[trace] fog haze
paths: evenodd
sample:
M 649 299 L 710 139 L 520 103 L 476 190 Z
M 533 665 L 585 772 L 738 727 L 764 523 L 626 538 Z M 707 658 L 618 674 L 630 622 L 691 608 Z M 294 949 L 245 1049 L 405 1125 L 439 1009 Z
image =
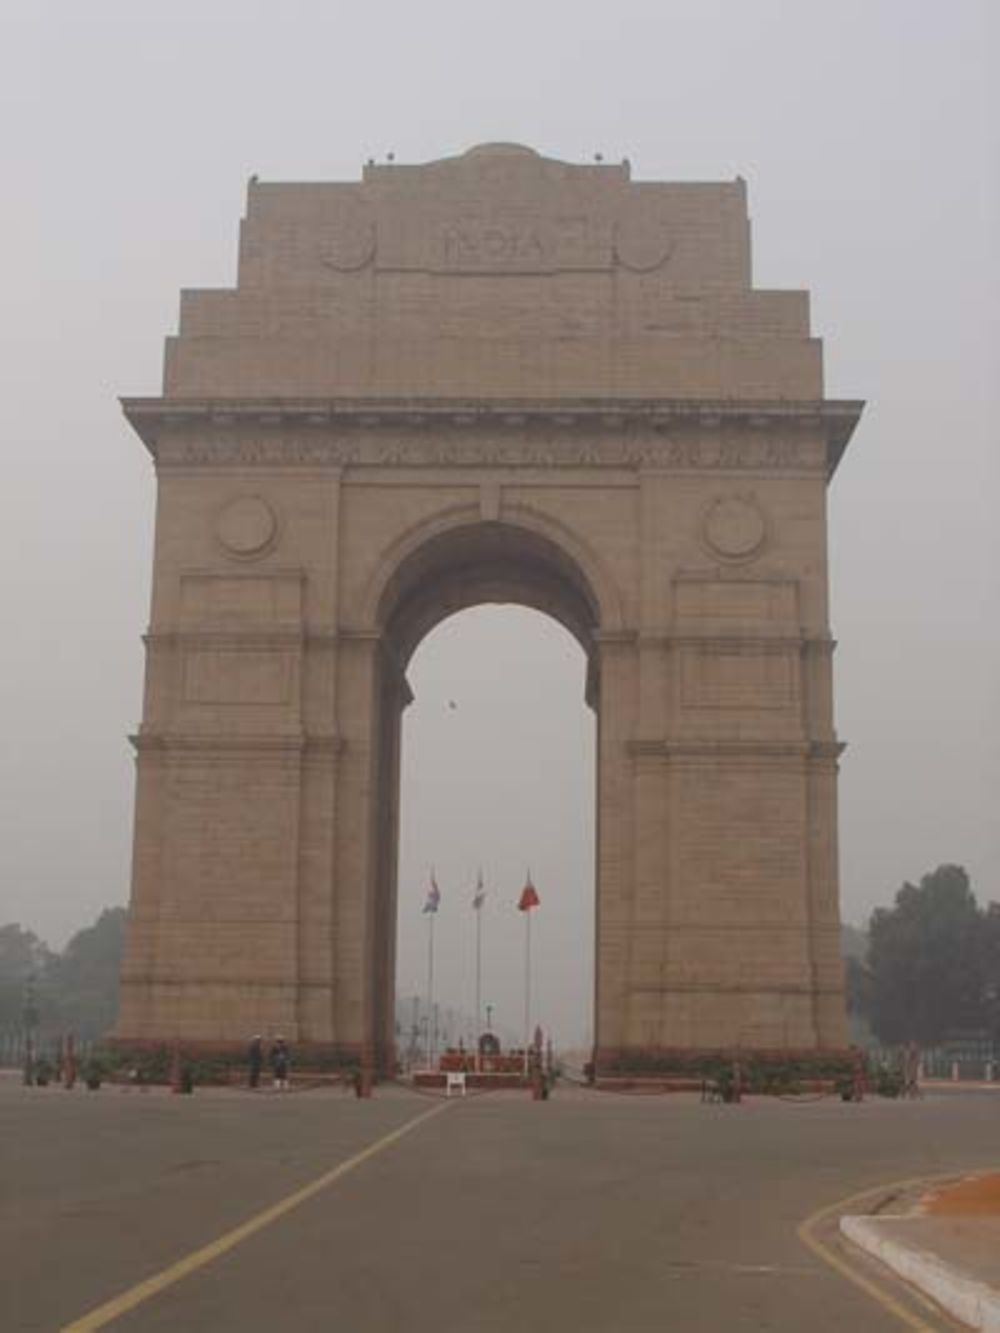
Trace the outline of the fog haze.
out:
M 116 395 L 159 393 L 164 336 L 175 330 L 180 288 L 232 285 L 247 179 L 357 179 L 368 156 L 417 162 L 457 153 L 480 141 L 515 140 L 567 161 L 630 159 L 634 179 L 748 179 L 756 287 L 810 289 L 814 332 L 825 340 L 827 395 L 869 401 L 829 493 L 837 729 L 848 744 L 840 787 L 843 916 L 860 923 L 902 883 L 947 860 L 965 864 L 980 898 L 1000 897 L 1000 524 L 1000 326 L 1000 94 L 1000 9 L 993 3 L 629 3 L 350 5 L 12 3 L 0 15 L 3 521 L 0 525 L 3 739 L 0 755 L 0 921 L 20 920 L 55 945 L 128 892 L 134 766 L 126 737 L 140 717 L 154 503 L 151 461 L 121 416 Z M 490 961 L 498 1003 L 516 1009 L 523 921 L 511 907 L 529 864 L 538 885 L 539 1004 L 566 1035 L 583 1035 L 593 951 L 593 718 L 582 702 L 582 653 L 560 628 L 526 611 L 481 608 L 442 624 L 417 651 L 410 676 L 418 697 L 405 722 L 399 988 L 423 985 L 426 922 L 419 912 L 431 863 L 441 879 L 442 1000 L 470 1003 L 471 882 L 481 861 L 489 883 Z

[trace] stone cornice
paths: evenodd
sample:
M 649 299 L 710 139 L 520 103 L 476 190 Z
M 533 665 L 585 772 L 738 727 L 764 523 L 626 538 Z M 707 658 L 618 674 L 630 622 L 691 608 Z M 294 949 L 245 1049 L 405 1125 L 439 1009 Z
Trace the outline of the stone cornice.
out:
M 264 734 L 230 735 L 214 733 L 186 733 L 155 730 L 143 730 L 128 737 L 137 754 L 149 753 L 160 754 L 169 752 L 222 758 L 227 755 L 253 753 L 284 754 L 289 755 L 318 754 L 339 755 L 347 744 L 343 737 L 332 733 L 312 734 Z
M 150 628 L 141 638 L 148 648 L 196 645 L 200 647 L 233 648 L 248 650 L 263 648 L 299 648 L 313 639 L 322 640 L 323 636 L 311 636 L 300 627 L 280 627 L 219 628 L 210 625 L 180 628 L 162 627 Z
M 785 995 L 844 997 L 841 986 L 826 986 L 803 983 L 766 981 L 762 982 L 686 981 L 668 979 L 660 983 L 649 985 L 636 985 L 629 988 L 631 994 L 654 994 L 659 995 L 688 994 Z M 769 921 L 761 921 L 745 927 L 734 933 L 752 935 L 755 931 L 767 932 L 771 929 Z M 791 1052 L 780 1052 L 787 1061 L 792 1058 Z M 812 1049 L 808 1054 L 815 1058 L 821 1053 Z M 749 1057 L 752 1050 L 746 1049 L 745 1054 Z M 685 927 L 681 925 L 677 930 L 684 931 Z
M 824 741 L 812 741 L 810 747 L 810 757 L 817 760 L 824 760 L 835 763 L 847 748 L 847 743 L 835 740 L 828 740 Z
M 727 400 L 599 398 L 462 400 L 437 398 L 373 399 L 237 399 L 123 398 L 123 411 L 153 456 L 166 465 L 187 466 L 240 463 L 329 466 L 543 466 L 551 464 L 711 470 L 815 467 L 796 435 L 809 434 L 825 442 L 825 471 L 831 476 L 862 412 L 863 403 L 852 400 Z
M 657 759 L 661 760 L 682 759 L 783 759 L 796 758 L 814 761 L 836 761 L 847 745 L 835 740 L 744 740 L 715 738 L 678 740 L 653 737 L 641 737 L 625 742 L 626 752 L 635 759 Z
M 832 654 L 834 643 L 828 636 L 811 635 L 804 629 L 773 628 L 765 623 L 750 630 L 742 627 L 719 628 L 717 624 L 704 628 L 692 628 L 689 622 L 684 628 L 670 629 L 659 631 L 643 631 L 639 636 L 639 647 L 652 647 L 712 649 L 716 648 L 729 649 L 737 645 L 758 648 L 763 651 L 784 650 L 809 651 Z
M 268 648 L 333 649 L 350 644 L 386 644 L 385 634 L 377 628 L 344 625 L 334 628 L 313 628 L 307 625 L 220 627 L 209 624 L 185 626 L 162 624 L 149 628 L 141 637 L 148 648 L 197 646 L 248 649 Z M 741 627 L 720 629 L 716 626 L 704 630 L 660 628 L 653 630 L 640 630 L 629 627 L 613 630 L 595 630 L 589 637 L 597 647 L 608 649 L 665 648 L 730 649 L 736 645 L 763 651 L 788 650 L 832 656 L 837 642 L 827 635 L 814 635 L 804 630 L 788 631 L 763 625 L 750 630 Z

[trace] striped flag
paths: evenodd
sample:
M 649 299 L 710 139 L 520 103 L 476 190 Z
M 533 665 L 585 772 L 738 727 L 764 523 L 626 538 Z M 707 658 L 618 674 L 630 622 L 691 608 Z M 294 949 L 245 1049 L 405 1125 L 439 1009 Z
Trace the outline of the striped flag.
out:
M 485 890 L 481 868 L 477 876 L 476 886 L 472 902 L 473 909 L 478 911 L 482 908 L 485 898 Z
M 435 913 L 438 911 L 441 895 L 435 876 L 432 870 L 430 886 L 424 905 L 422 909 L 423 913 Z

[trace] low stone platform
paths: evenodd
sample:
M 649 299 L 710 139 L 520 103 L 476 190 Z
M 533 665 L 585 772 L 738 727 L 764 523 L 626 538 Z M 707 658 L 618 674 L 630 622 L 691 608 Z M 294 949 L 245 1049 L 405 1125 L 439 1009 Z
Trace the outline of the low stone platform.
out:
M 599 1091 L 641 1093 L 700 1092 L 706 1080 L 695 1078 L 621 1077 L 599 1077 L 595 1079 L 593 1086 Z

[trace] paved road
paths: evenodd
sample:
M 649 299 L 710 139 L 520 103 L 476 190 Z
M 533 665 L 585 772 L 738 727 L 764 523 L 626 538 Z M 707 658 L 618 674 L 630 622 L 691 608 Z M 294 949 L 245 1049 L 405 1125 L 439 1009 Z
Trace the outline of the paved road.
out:
M 908 1177 L 1000 1165 L 1000 1095 L 939 1093 L 915 1103 L 793 1104 L 755 1099 L 739 1107 L 703 1106 L 693 1100 L 619 1096 L 572 1090 L 539 1104 L 513 1093 L 453 1102 L 236 1245 L 161 1288 L 105 1325 L 129 1333 L 313 1332 L 518 1333 L 710 1333 L 763 1329 L 803 1333 L 897 1330 L 905 1324 L 804 1247 L 795 1230 L 807 1215 L 853 1192 Z M 13 1079 L 0 1079 L 0 1326 L 5 1332 L 62 1329 L 297 1191 L 439 1104 L 390 1088 L 364 1104 L 337 1092 L 269 1094 L 201 1090 L 192 1099 L 114 1090 L 22 1089 Z M 915 1306 L 915 1327 L 951 1328 Z

